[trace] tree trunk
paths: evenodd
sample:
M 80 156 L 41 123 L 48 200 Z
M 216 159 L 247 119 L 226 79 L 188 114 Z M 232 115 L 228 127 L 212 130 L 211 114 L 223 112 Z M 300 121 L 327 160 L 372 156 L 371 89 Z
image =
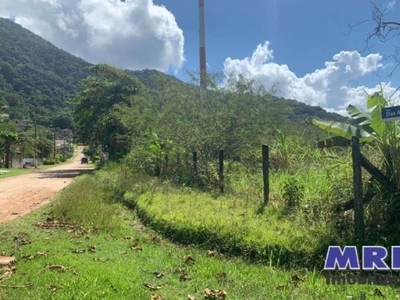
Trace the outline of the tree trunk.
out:
M 6 142 L 5 145 L 5 167 L 6 169 L 10 168 L 11 151 L 11 144 L 8 142 Z

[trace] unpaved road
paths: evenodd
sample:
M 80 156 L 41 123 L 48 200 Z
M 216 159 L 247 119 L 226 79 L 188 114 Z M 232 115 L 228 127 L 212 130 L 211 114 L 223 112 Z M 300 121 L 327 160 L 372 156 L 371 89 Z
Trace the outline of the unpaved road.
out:
M 71 163 L 45 170 L 18 176 L 0 179 L 0 224 L 14 219 L 42 206 L 50 201 L 62 189 L 72 182 L 73 178 L 86 171 L 92 170 L 85 164 L 81 165 L 80 161 L 83 156 L 81 152 L 83 148 L 78 146 L 78 155 Z

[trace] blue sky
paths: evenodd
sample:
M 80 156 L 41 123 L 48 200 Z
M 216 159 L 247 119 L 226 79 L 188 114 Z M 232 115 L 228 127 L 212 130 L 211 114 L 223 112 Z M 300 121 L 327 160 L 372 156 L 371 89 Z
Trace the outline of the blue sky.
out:
M 382 58 L 393 53 L 393 47 L 400 38 L 385 44 L 373 40 L 371 52 L 364 51 L 366 34 L 374 28 L 374 22 L 366 23 L 352 29 L 350 34 L 348 24 L 355 24 L 371 18 L 372 6 L 368 0 L 251 0 L 244 1 L 231 0 L 205 0 L 206 38 L 208 71 L 237 76 L 241 74 L 268 89 L 278 84 L 277 96 L 294 99 L 312 105 L 318 105 L 328 110 L 343 113 L 349 103 L 365 107 L 365 92 L 374 92 L 382 81 L 387 95 L 391 95 L 400 84 L 398 72 L 391 79 L 378 77 L 375 73 L 386 75 L 392 70 Z M 94 63 L 104 62 L 121 68 L 138 69 L 150 68 L 173 74 L 183 80 L 189 80 L 184 70 L 197 71 L 199 65 L 198 0 L 154 0 L 78 0 L 2 0 L 0 4 L 0 17 L 15 17 L 15 21 L 63 49 Z M 400 16 L 399 8 L 394 0 L 375 0 L 381 5 L 392 8 L 387 20 L 398 20 Z
M 379 53 L 383 56 L 391 55 L 397 40 L 386 43 L 380 43 L 374 38 L 370 43 L 371 49 L 366 49 L 365 40 L 368 34 L 375 26 L 374 22 L 369 22 L 350 28 L 360 22 L 371 18 L 373 9 L 372 5 L 366 0 L 339 0 L 335 1 L 321 0 L 247 0 L 244 6 L 243 1 L 233 0 L 229 1 L 223 0 L 205 1 L 206 31 L 207 61 L 209 72 L 224 72 L 224 61 L 229 57 L 233 59 L 243 59 L 250 56 L 258 44 L 262 44 L 266 41 L 270 42 L 269 48 L 273 50 L 273 61 L 280 65 L 287 65 L 291 71 L 300 77 L 325 67 L 325 62 L 331 61 L 334 55 L 343 51 L 357 51 L 362 56 L 366 56 L 371 53 Z M 197 0 L 179 2 L 172 0 L 155 0 L 156 4 L 163 5 L 174 14 L 179 26 L 183 30 L 185 39 L 185 63 L 176 76 L 183 80 L 187 80 L 185 69 L 191 70 L 198 69 L 199 64 L 198 35 L 198 4 Z M 349 80 L 348 85 L 354 88 L 359 87 L 374 88 L 381 82 L 391 82 L 391 88 L 387 88 L 389 96 L 394 91 L 400 78 L 398 72 L 393 74 L 392 78 L 385 78 L 393 68 L 389 66 L 354 79 Z M 331 109 L 344 113 L 344 109 L 351 101 L 361 106 L 365 104 L 362 88 L 360 88 L 356 96 L 341 103 L 341 107 L 331 105 Z M 396 8 L 395 2 L 381 1 L 379 5 L 394 5 L 387 19 L 398 20 L 400 16 L 399 9 Z
M 322 0 L 248 0 L 244 3 L 238 0 L 205 0 L 207 62 L 211 67 L 208 71 L 213 72 L 222 71 L 224 62 L 227 57 L 242 58 L 250 56 L 257 45 L 269 40 L 274 51 L 274 61 L 280 64 L 287 64 L 296 75 L 301 76 L 320 68 L 324 67 L 324 62 L 332 59 L 333 55 L 343 50 L 355 50 L 363 54 L 368 54 L 368 50 L 364 52 L 366 34 L 373 28 L 373 23 L 363 25 L 353 28 L 350 34 L 348 24 L 354 24 L 370 18 L 372 11 L 372 6 L 365 0 L 338 0 L 334 1 Z M 183 31 L 185 39 L 185 54 L 186 62 L 182 67 L 191 70 L 198 68 L 198 0 L 185 1 L 167 0 L 157 0 L 153 2 L 164 6 L 173 13 L 179 26 Z M 376 42 L 375 47 L 390 53 L 392 44 L 383 45 Z M 391 15 L 395 20 L 400 16 L 399 10 L 394 9 Z M 372 76 L 363 82 L 376 83 L 377 79 Z

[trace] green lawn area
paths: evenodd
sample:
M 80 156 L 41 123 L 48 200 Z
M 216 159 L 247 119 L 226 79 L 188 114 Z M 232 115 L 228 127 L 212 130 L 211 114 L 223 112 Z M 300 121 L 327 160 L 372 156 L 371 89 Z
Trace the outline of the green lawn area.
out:
M 207 287 L 212 290 L 224 290 L 227 294 L 226 299 L 260 299 L 344 299 L 348 296 L 357 297 L 363 291 L 372 296 L 374 288 L 359 286 L 339 286 L 327 285 L 324 279 L 311 272 L 302 270 L 284 271 L 268 266 L 247 264 L 239 259 L 227 259 L 220 255 L 211 258 L 207 252 L 188 247 L 182 247 L 169 243 L 153 232 L 145 228 L 134 216 L 132 212 L 122 207 L 118 207 L 119 230 L 111 232 L 92 232 L 79 226 L 65 225 L 51 221 L 45 222 L 51 205 L 25 216 L 0 227 L 0 250 L 17 258 L 16 271 L 12 276 L 0 281 L 0 299 L 150 299 L 151 295 L 158 295 L 162 297 L 153 299 L 189 299 L 188 295 L 204 300 L 204 291 Z M 391 299 L 395 299 L 395 290 L 385 287 L 379 289 Z
M 32 169 L 14 168 L 16 169 L 0 169 L 0 180 L 4 178 L 20 175 L 21 175 L 25 174 L 30 173 L 35 171 Z
M 323 276 L 316 271 L 301 269 L 284 270 L 268 264 L 249 264 L 239 258 L 231 259 L 209 249 L 200 249 L 189 246 L 180 246 L 163 239 L 160 235 L 146 227 L 140 222 L 133 211 L 115 201 L 115 194 L 95 175 L 84 175 L 79 177 L 60 194 L 55 201 L 27 215 L 0 226 L 0 253 L 16 256 L 15 269 L 0 271 L 0 299 L 173 299 L 234 299 L 238 300 L 293 299 L 359 299 L 361 293 L 365 291 L 367 299 L 380 299 L 373 296 L 382 293 L 388 299 L 394 299 L 400 291 L 391 287 L 354 285 L 327 285 Z M 220 294 L 227 293 L 226 298 L 205 298 L 205 289 L 218 290 Z M 66 216 L 65 221 L 59 216 Z

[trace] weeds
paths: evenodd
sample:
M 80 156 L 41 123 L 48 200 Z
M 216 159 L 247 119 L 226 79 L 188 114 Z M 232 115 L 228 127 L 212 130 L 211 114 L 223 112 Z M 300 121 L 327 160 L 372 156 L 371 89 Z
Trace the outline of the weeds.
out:
M 289 213 L 300 206 L 300 203 L 304 196 L 304 186 L 300 184 L 296 178 L 294 177 L 289 177 L 283 182 L 282 187 L 282 195 L 284 202 L 284 207 L 285 211 Z
M 0 227 L 1 250 L 10 253 L 15 251 L 14 238 L 18 237 L 19 245 L 16 254 L 18 272 L 3 281 L 3 286 L 26 286 L 30 288 L 12 289 L 0 288 L 0 296 L 5 298 L 110 299 L 148 299 L 153 295 L 171 299 L 182 299 L 190 295 L 199 299 L 205 295 L 221 293 L 232 299 L 340 299 L 361 294 L 361 290 L 372 296 L 377 287 L 367 286 L 350 286 L 345 288 L 327 285 L 315 268 L 321 264 L 328 244 L 346 242 L 335 230 L 333 220 L 329 220 L 327 207 L 336 200 L 329 192 L 333 191 L 335 179 L 345 179 L 344 173 L 332 172 L 329 166 L 325 168 L 308 167 L 308 177 L 294 176 L 284 172 L 271 174 L 271 200 L 262 215 L 256 213 L 261 201 L 259 176 L 238 164 L 231 163 L 230 191 L 224 196 L 215 197 L 211 194 L 191 187 L 178 187 L 174 183 L 129 172 L 123 166 L 110 164 L 94 174 L 79 177 L 57 197 L 53 205 Z M 121 201 L 136 207 L 138 214 L 144 222 L 174 241 L 188 245 L 195 244 L 201 246 L 204 250 L 178 246 L 170 244 L 146 228 L 134 218 L 133 214 L 119 205 Z M 222 253 L 246 257 L 264 265 L 249 265 L 240 260 L 230 260 L 223 258 Z M 294 214 L 278 217 L 285 199 L 296 208 Z M 379 292 L 394 299 L 397 290 L 386 287 L 379 287 Z M 311 266 L 312 272 L 300 271 L 297 267 Z M 291 266 L 290 271 L 276 269 L 285 266 Z M 21 236 L 30 243 L 22 243 Z M 94 234 L 88 227 L 96 229 Z
M 63 193 L 58 196 L 53 207 L 52 214 L 57 218 L 85 226 L 90 226 L 96 229 L 106 231 L 113 231 L 119 229 L 118 210 L 119 212 L 117 205 L 113 205 L 113 200 L 110 196 L 108 189 L 111 188 L 101 184 L 95 176 L 84 175 L 76 179 L 74 185 L 71 185 L 66 188 Z

